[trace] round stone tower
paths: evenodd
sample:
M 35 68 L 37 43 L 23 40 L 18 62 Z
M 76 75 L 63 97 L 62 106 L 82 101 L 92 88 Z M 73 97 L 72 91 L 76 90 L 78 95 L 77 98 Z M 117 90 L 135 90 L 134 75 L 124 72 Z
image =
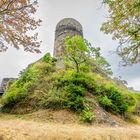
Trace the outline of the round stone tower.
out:
M 62 20 L 57 24 L 55 34 L 54 50 L 54 56 L 58 58 L 62 56 L 64 53 L 65 55 L 65 38 L 68 36 L 72 37 L 73 36 L 78 35 L 83 37 L 83 30 L 81 24 L 76 20 L 72 18 L 66 18 Z

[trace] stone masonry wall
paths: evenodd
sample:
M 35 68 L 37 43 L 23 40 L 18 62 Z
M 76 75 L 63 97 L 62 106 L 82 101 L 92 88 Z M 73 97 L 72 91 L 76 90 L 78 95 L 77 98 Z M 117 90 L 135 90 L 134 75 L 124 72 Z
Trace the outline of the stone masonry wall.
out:
M 59 57 L 61 57 L 64 53 L 65 55 L 65 38 L 68 36 L 72 37 L 73 36 L 78 35 L 83 37 L 83 31 L 82 27 L 80 23 L 74 19 L 70 18 L 66 18 L 62 20 L 57 24 L 55 34 L 54 52 L 54 56 L 58 58 Z

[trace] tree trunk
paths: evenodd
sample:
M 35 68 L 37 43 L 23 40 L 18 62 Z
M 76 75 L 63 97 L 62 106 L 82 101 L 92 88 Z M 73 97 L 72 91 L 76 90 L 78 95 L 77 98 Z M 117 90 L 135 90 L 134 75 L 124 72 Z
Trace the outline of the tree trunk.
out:
M 77 62 L 76 65 L 76 73 L 79 73 L 79 66 Z

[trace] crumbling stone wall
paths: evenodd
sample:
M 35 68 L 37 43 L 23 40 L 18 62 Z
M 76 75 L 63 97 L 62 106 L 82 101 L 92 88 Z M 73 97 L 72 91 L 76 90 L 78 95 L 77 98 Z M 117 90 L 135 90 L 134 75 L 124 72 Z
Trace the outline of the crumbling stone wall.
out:
M 16 78 L 4 78 L 2 81 L 0 89 L 0 94 L 4 94 L 7 90 L 9 86 L 10 82 L 13 82 L 17 80 Z
M 83 31 L 82 27 L 80 23 L 74 19 L 70 18 L 66 18 L 62 20 L 57 24 L 55 34 L 54 50 L 54 57 L 60 58 L 58 57 L 61 57 L 64 53 L 65 55 L 65 40 L 66 36 L 70 36 L 71 37 L 77 35 L 84 37 L 83 36 Z

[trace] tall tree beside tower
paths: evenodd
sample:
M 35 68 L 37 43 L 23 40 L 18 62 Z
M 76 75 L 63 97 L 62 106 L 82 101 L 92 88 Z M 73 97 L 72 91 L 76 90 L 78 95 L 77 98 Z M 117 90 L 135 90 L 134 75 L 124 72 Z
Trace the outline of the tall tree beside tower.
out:
M 40 53 L 39 49 L 40 43 L 38 40 L 38 36 L 37 34 L 31 35 L 29 35 L 28 31 L 35 30 L 40 24 L 41 20 L 37 20 L 32 16 L 36 13 L 37 7 L 37 1 L 33 0 L 0 0 L 0 52 L 5 51 L 8 49 L 8 46 L 12 46 L 18 49 L 22 47 L 23 47 L 25 51 Z

